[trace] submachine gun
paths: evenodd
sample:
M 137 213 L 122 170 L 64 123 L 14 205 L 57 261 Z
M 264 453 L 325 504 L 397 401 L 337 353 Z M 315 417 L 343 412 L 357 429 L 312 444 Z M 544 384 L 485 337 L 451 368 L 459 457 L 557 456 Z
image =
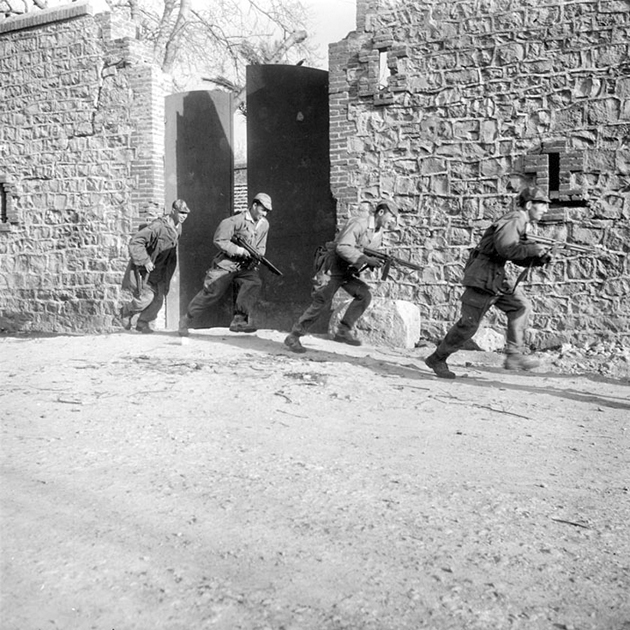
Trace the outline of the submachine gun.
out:
M 365 248 L 364 247 L 363 252 L 366 256 L 375 258 L 381 261 L 382 265 L 382 270 L 381 279 L 385 280 L 388 278 L 391 265 L 404 267 L 419 271 L 423 270 L 423 267 L 416 264 L 396 257 L 381 251 Z
M 609 252 L 599 247 L 592 247 L 575 244 L 562 241 L 557 241 L 553 239 L 532 234 L 527 234 L 527 241 L 538 243 L 549 247 L 551 251 L 555 252 L 564 251 L 580 254 L 600 257 L 601 258 L 608 258 L 613 252 Z
M 279 276 L 283 276 L 283 273 L 272 263 L 241 237 L 236 235 L 231 238 L 233 243 L 245 249 L 250 255 L 253 260 L 263 265 L 274 274 Z
M 558 252 L 564 251 L 579 254 L 598 257 L 608 262 L 613 254 L 625 256 L 625 252 L 609 251 L 600 247 L 584 246 L 563 241 L 557 241 L 553 239 L 528 233 L 525 239 L 526 241 L 540 244 L 549 247 L 549 254 L 553 255 Z M 531 268 L 531 265 L 523 269 L 517 278 L 515 283 L 511 291 L 512 294 L 521 282 L 526 279 Z

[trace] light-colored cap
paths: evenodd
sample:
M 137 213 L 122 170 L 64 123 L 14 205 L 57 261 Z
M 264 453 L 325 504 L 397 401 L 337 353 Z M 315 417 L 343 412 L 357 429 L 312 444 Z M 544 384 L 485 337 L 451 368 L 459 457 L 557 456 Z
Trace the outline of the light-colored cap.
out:
M 260 192 L 256 195 L 253 200 L 259 203 L 268 211 L 272 211 L 272 202 L 271 198 L 268 194 Z
M 380 210 L 391 213 L 394 217 L 398 217 L 399 214 L 398 209 L 393 203 L 385 201 L 379 201 L 376 206 L 376 213 Z
M 180 213 L 182 213 L 186 214 L 190 212 L 190 208 L 187 205 L 185 201 L 181 199 L 178 199 L 172 203 L 172 208 Z

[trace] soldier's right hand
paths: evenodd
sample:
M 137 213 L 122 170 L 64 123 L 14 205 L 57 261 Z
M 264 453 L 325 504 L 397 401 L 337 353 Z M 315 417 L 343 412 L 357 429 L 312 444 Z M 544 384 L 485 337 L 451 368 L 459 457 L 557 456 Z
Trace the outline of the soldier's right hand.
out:
M 251 257 L 249 251 L 242 247 L 237 247 L 237 252 L 235 256 L 243 258 L 249 258 Z
M 548 264 L 552 261 L 553 257 L 550 252 L 545 252 L 547 253 L 542 253 L 531 259 L 530 264 L 535 267 L 541 267 Z
M 145 268 L 149 273 L 155 269 L 155 266 L 153 262 L 151 260 L 144 264 Z
M 554 256 L 558 253 L 558 249 L 556 247 L 550 248 L 549 245 L 544 245 L 539 243 L 535 243 L 532 249 L 530 250 L 529 255 L 537 256 L 541 258 L 549 255 Z
M 369 256 L 365 256 L 365 265 L 370 269 L 374 269 L 378 268 L 382 266 L 382 261 L 378 258 Z

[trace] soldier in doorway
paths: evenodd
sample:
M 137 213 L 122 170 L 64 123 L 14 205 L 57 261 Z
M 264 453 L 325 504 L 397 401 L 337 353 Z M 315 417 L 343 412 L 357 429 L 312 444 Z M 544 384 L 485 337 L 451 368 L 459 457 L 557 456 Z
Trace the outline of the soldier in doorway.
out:
M 332 242 L 327 243 L 316 258 L 311 304 L 293 326 L 289 335 L 285 338 L 284 343 L 292 352 L 303 353 L 307 351 L 300 341 L 300 337 L 306 334 L 322 313 L 329 311 L 335 293 L 341 288 L 354 298 L 348 307 L 333 338 L 335 341 L 355 346 L 361 345 L 361 341 L 353 334 L 352 330 L 355 324 L 371 303 L 372 296 L 368 285 L 360 279 L 360 271 L 364 269 L 374 269 L 382 265 L 379 259 L 364 255 L 363 248 L 377 249 L 381 243 L 383 232 L 396 223 L 398 211 L 384 202 L 379 202 L 374 210 L 370 202 L 365 201 L 360 203 L 360 215 L 350 219 Z
M 234 243 L 232 239 L 237 236 L 241 238 L 261 255 L 265 256 L 269 225 L 266 215 L 272 210 L 272 200 L 267 193 L 258 193 L 253 199 L 248 210 L 224 219 L 219 225 L 214 236 L 214 243 L 219 250 L 206 274 L 203 287 L 191 301 L 179 324 L 179 335 L 184 337 L 189 335 L 188 330 L 195 318 L 218 302 L 233 283 L 237 290 L 234 316 L 229 328 L 232 332 L 252 333 L 256 331 L 252 318 L 252 313 L 259 296 L 262 285 L 257 263 L 246 249 Z
M 133 315 L 140 313 L 135 327 L 137 331 L 146 334 L 154 332 L 150 325 L 158 316 L 170 287 L 170 282 L 177 264 L 177 245 L 182 232 L 182 226 L 190 211 L 185 201 L 179 199 L 174 201 L 169 214 L 155 219 L 148 225 L 140 229 L 131 239 L 129 245 L 130 260 L 124 275 L 122 287 L 132 293 L 132 300 L 123 304 L 120 310 L 120 317 L 123 327 L 127 330 L 131 329 Z
M 532 266 L 541 266 L 550 262 L 551 256 L 543 245 L 526 240 L 526 235 L 532 223 L 538 222 L 547 210 L 549 200 L 542 190 L 536 187 L 527 187 L 519 193 L 516 209 L 506 214 L 488 228 L 467 262 L 462 283 L 466 287 L 462 297 L 461 317 L 450 329 L 433 354 L 425 359 L 425 363 L 440 378 L 453 379 L 457 376 L 448 367 L 446 359 L 474 336 L 485 314 L 492 305 L 507 314 L 507 337 L 505 369 L 531 370 L 539 365 L 538 360 L 522 355 L 524 334 L 532 306 L 523 290 L 518 285 L 521 277 L 515 282 L 506 279 L 505 264 L 508 260 L 527 269 Z

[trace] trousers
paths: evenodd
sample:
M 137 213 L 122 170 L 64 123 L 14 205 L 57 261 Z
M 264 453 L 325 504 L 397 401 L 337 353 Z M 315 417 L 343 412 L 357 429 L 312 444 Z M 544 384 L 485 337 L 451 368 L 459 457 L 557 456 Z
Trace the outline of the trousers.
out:
M 507 315 L 507 336 L 506 353 L 515 354 L 522 352 L 524 334 L 532 308 L 531 302 L 520 288 L 509 294 L 492 295 L 468 286 L 463 294 L 461 312 L 459 320 L 452 326 L 436 349 L 436 355 L 440 358 L 444 358 L 457 351 L 475 335 L 483 318 L 491 306 L 495 306 Z
M 339 325 L 350 331 L 370 304 L 372 297 L 368 285 L 357 277 L 349 275 L 337 275 L 317 274 L 311 294 L 312 301 L 310 305 L 294 325 L 291 332 L 297 335 L 305 335 L 310 328 L 325 311 L 329 311 L 335 294 L 340 288 L 344 289 L 350 296 L 354 298 L 348 307 Z
M 218 302 L 233 282 L 237 289 L 235 308 L 235 316 L 240 316 L 246 318 L 248 322 L 258 300 L 262 286 L 262 281 L 256 269 L 247 269 L 232 271 L 220 268 L 212 268 L 206 272 L 203 289 L 197 293 L 188 305 L 186 315 L 192 320 Z
M 157 317 L 163 305 L 166 293 L 164 285 L 160 284 L 146 283 L 138 294 L 134 293 L 131 300 L 122 307 L 125 315 L 133 315 L 139 312 L 138 323 L 148 323 L 154 321 Z

